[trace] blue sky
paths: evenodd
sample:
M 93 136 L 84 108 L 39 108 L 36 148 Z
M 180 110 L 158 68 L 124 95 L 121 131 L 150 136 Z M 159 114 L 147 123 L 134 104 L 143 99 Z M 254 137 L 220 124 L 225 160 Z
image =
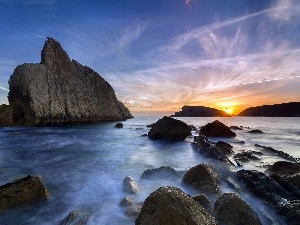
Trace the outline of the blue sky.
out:
M 201 105 L 238 111 L 250 106 L 296 101 L 300 101 L 300 0 L 148 0 L 85 0 L 0 0 L 0 103 L 7 103 L 8 79 L 17 65 L 27 62 L 40 63 L 40 53 L 47 36 L 51 36 L 60 42 L 71 58 L 94 69 L 114 87 L 119 99 L 125 103 L 134 114 L 151 113 L 167 114 L 175 111 L 185 105 Z

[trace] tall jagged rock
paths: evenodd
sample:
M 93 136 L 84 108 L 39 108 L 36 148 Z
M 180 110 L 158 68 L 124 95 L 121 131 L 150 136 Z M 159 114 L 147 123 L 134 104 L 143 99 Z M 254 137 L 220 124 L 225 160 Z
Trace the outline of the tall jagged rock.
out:
M 1 109 L 0 121 L 0 125 L 9 126 L 28 126 L 77 123 L 113 120 L 125 120 L 132 117 L 128 109 L 118 100 L 114 91 L 110 84 L 106 81 L 98 74 L 90 68 L 70 59 L 68 55 L 57 41 L 52 38 L 47 38 L 41 54 L 41 63 L 37 64 L 27 63 L 17 66 L 10 78 L 9 85 L 10 90 L 8 95 L 9 105 Z

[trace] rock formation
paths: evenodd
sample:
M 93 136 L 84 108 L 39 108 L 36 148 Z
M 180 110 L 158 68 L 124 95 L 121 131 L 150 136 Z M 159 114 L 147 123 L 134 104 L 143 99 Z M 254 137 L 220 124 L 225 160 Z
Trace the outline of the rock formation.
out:
M 187 136 L 191 133 L 192 128 L 190 127 L 185 123 L 179 120 L 165 116 L 161 119 L 160 119 L 156 122 L 148 133 L 148 137 L 152 139 L 163 139 L 181 141 L 185 140 Z
M 154 179 L 161 179 L 161 178 L 165 179 L 167 177 L 171 177 L 175 178 L 179 176 L 176 171 L 172 167 L 168 166 L 163 166 L 158 168 L 148 169 L 144 171 L 141 177 L 141 179 L 149 179 L 147 180 Z
M 233 131 L 229 130 L 231 129 L 225 125 L 221 122 L 217 120 L 216 120 L 211 123 L 206 124 L 205 126 L 201 127 L 200 132 L 200 134 L 204 135 L 208 137 L 235 137 L 236 135 Z
M 17 206 L 35 201 L 36 200 L 40 200 L 47 199 L 49 195 L 47 188 L 43 185 L 39 177 L 31 176 L 29 175 L 26 177 L 11 183 L 8 183 L 2 186 L 0 186 L 0 209 L 5 209 L 10 207 Z
M 35 64 L 31 63 L 27 63 L 17 66 L 14 71 L 9 80 L 9 92 L 8 96 L 9 106 L 2 106 L 0 112 L 0 125 L 5 126 L 41 126 L 57 124 L 66 124 L 115 120 L 124 120 L 132 117 L 128 109 L 118 100 L 114 91 L 110 84 L 106 81 L 98 74 L 90 68 L 70 59 L 68 55 L 57 41 L 52 38 L 48 38 L 45 43 L 41 55 L 41 63 Z
M 135 194 L 139 192 L 139 189 L 137 184 L 133 178 L 129 176 L 128 176 L 123 179 L 123 187 L 124 191 L 131 194 Z
M 135 222 L 136 225 L 157 225 L 161 224 L 166 225 L 180 225 L 184 224 L 195 225 L 212 225 L 217 224 L 214 218 L 210 215 L 194 200 L 180 189 L 179 188 L 171 187 L 165 186 L 167 187 L 161 187 L 147 197 L 142 207 L 142 209 L 138 217 Z
M 224 193 L 219 196 L 219 197 L 216 202 L 214 207 L 214 211 L 217 219 L 220 219 L 224 224 L 239 225 L 260 225 L 262 224 L 257 214 L 256 213 L 249 204 L 248 204 L 235 193 Z
M 230 117 L 230 115 L 225 112 L 224 111 L 213 108 L 201 106 L 183 106 L 181 111 L 175 113 L 172 117 Z
M 289 102 L 291 103 L 286 103 L 271 105 L 266 105 L 248 108 L 239 113 L 238 116 L 254 116 L 273 117 L 300 117 L 300 102 Z

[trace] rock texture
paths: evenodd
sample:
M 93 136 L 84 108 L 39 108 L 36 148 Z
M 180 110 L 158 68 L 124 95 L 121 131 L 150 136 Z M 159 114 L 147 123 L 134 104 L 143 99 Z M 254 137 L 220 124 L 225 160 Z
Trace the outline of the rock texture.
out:
M 128 176 L 123 179 L 123 187 L 124 191 L 131 194 L 135 194 L 139 192 L 139 189 L 137 184 L 133 178 L 129 176 Z
M 170 187 L 161 187 L 147 197 L 144 203 L 141 211 L 138 217 L 135 222 L 136 225 L 212 225 L 217 224 L 214 218 L 207 213 L 198 203 L 180 189 L 174 187 Z
M 152 127 L 148 133 L 148 137 L 152 139 L 163 139 L 181 141 L 185 140 L 187 136 L 191 133 L 192 128 L 190 127 L 185 123 L 179 120 L 165 116 L 163 118 L 158 120 Z
M 20 205 L 32 202 L 36 200 L 40 200 L 47 199 L 49 195 L 47 188 L 43 185 L 39 177 L 31 176 L 29 175 L 26 177 L 11 183 L 8 183 L 2 186 L 0 186 L 0 209 L 5 209 L 11 207 Z
M 73 210 L 75 211 L 70 212 L 68 216 L 59 224 L 62 225 L 84 225 L 88 224 L 88 221 L 91 215 L 91 213 L 82 212 L 77 210 Z
M 235 137 L 236 135 L 233 131 L 229 130 L 231 129 L 219 121 L 217 120 L 216 120 L 211 123 L 209 123 L 204 126 L 200 128 L 200 134 L 204 135 L 208 137 Z
M 185 174 L 182 180 L 182 182 L 191 186 L 199 190 L 204 192 L 215 193 L 219 192 L 219 189 L 220 177 L 217 170 L 216 169 L 213 165 L 203 163 L 193 167 L 188 170 Z
M 249 204 L 248 204 L 235 193 L 224 193 L 219 196 L 219 197 L 216 202 L 214 207 L 214 211 L 217 218 L 221 220 L 224 224 L 237 225 L 260 225 L 262 224 L 257 214 L 256 213 Z
M 168 177 L 169 179 L 169 177 L 173 178 L 177 178 L 179 176 L 176 171 L 172 167 L 168 166 L 163 166 L 158 168 L 148 169 L 144 171 L 141 177 L 141 179 L 159 179 L 163 178 L 164 179 Z
M 248 108 L 238 114 L 238 116 L 255 116 L 274 117 L 300 117 L 300 102 L 292 102 L 288 103 L 285 103 L 272 105 L 268 105 L 253 107 Z
M 124 120 L 132 117 L 128 109 L 118 100 L 114 91 L 110 84 L 106 81 L 98 74 L 90 68 L 70 59 L 68 55 L 57 41 L 52 38 L 48 38 L 45 43 L 41 55 L 41 63 L 37 64 L 27 63 L 17 66 L 14 71 L 9 80 L 9 92 L 8 97 L 9 105 L 2 110 L 0 125 L 9 126 L 41 126 L 57 124 L 64 124 L 90 122 L 113 120 Z
M 172 117 L 230 117 L 230 115 L 225 112 L 224 111 L 213 108 L 201 106 L 183 106 L 181 111 L 175 113 Z

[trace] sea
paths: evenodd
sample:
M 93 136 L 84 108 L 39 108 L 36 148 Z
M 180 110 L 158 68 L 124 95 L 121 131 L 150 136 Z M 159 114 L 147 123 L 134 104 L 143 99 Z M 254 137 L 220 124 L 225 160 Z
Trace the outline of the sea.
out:
M 151 180 L 144 180 L 140 178 L 143 172 L 147 169 L 170 166 L 183 175 L 186 170 L 201 163 L 209 163 L 214 164 L 222 175 L 222 165 L 217 161 L 206 158 L 200 153 L 193 143 L 193 137 L 198 135 L 196 130 L 184 141 L 180 142 L 153 140 L 141 135 L 147 134 L 150 128 L 145 126 L 155 122 L 162 117 L 137 116 L 121 123 L 125 126 L 119 129 L 114 127 L 117 122 L 108 122 L 71 126 L 37 128 L 33 127 L 20 127 L 0 128 L 0 185 L 4 184 L 29 175 L 39 176 L 51 194 L 48 200 L 0 211 L 0 225 L 41 225 L 45 224 L 58 225 L 71 211 L 76 210 L 90 213 L 88 224 L 95 225 L 127 225 L 134 224 L 136 216 L 127 216 L 125 207 L 119 206 L 123 197 L 128 196 L 138 203 L 144 201 L 147 196 L 161 186 L 176 186 L 192 196 L 199 192 L 181 184 L 181 179 L 167 177 Z M 270 147 L 287 153 L 294 157 L 300 158 L 300 118 L 240 117 L 223 117 L 217 118 L 209 117 L 185 118 L 178 118 L 189 125 L 193 125 L 198 128 L 217 119 L 228 126 L 242 126 L 244 130 L 235 130 L 237 136 L 233 138 L 213 138 L 212 141 L 222 140 L 234 145 L 233 149 L 236 153 L 246 150 L 262 151 L 261 160 L 244 163 L 243 167 L 233 169 L 253 169 L 261 171 L 265 171 L 267 165 L 283 159 L 263 151 L 253 145 L 257 144 Z M 252 206 L 259 216 L 263 224 L 287 224 L 278 215 L 260 200 L 254 197 L 246 191 L 238 193 Z M 139 184 L 139 193 L 135 195 L 126 194 L 123 189 L 123 179 L 127 176 L 131 176 Z M 221 183 L 222 192 L 236 192 L 226 183 Z M 252 129 L 262 130 L 263 134 L 252 134 L 247 132 Z M 208 196 L 213 207 L 215 196 Z

